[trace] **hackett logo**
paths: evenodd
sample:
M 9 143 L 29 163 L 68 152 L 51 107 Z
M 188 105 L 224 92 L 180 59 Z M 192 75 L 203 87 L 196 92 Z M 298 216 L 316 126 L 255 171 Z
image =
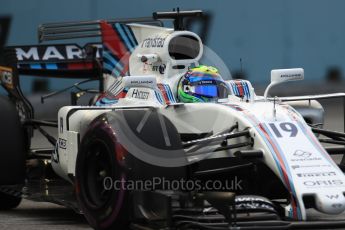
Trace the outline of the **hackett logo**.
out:
M 145 91 L 137 90 L 139 89 L 134 89 L 132 93 L 132 97 L 135 98 L 147 100 L 149 96 L 150 93 Z

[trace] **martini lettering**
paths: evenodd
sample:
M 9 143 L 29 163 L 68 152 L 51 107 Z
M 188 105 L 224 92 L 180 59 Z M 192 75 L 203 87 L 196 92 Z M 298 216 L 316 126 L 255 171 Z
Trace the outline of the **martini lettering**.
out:
M 84 48 L 71 44 L 73 45 L 65 45 L 47 46 L 15 47 L 16 52 L 18 61 L 38 61 L 61 60 L 80 60 L 85 58 L 85 53 Z M 101 47 L 97 44 L 98 50 L 96 56 L 97 58 L 100 57 L 100 52 Z

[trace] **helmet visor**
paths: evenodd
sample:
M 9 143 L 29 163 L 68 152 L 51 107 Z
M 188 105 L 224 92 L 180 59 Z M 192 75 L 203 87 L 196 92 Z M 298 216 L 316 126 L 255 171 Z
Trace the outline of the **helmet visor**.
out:
M 229 91 L 227 87 L 224 84 L 220 83 L 221 84 L 214 83 L 216 84 L 197 85 L 192 86 L 188 87 L 191 92 L 192 93 L 201 96 L 212 98 L 225 98 L 229 95 Z
M 195 86 L 194 87 L 194 93 L 200 95 L 200 96 L 213 97 L 218 97 L 218 90 L 216 85 L 197 85 Z
M 190 82 L 190 86 L 185 86 L 184 90 L 200 96 L 211 98 L 225 98 L 229 95 L 229 91 L 227 85 L 226 87 L 226 83 L 222 81 L 220 77 L 217 75 L 208 74 L 200 73 L 192 73 L 190 74 L 193 75 L 188 77 L 188 81 Z M 200 76 L 198 76 L 202 74 L 204 75 Z

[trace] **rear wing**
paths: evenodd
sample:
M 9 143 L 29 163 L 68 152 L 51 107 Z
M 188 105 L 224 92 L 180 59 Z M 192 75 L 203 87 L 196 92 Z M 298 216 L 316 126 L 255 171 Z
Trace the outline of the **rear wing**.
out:
M 38 28 L 38 39 L 39 43 L 51 41 L 56 41 L 72 39 L 97 38 L 101 38 L 101 41 L 83 46 L 76 44 L 56 44 L 27 46 L 7 47 L 5 55 L 6 65 L 17 69 L 20 75 L 30 75 L 50 77 L 82 78 L 101 79 L 104 68 L 108 73 L 115 71 L 115 75 L 122 75 L 128 72 L 128 63 L 121 63 L 122 58 L 127 59 L 129 54 L 137 44 L 137 42 L 130 28 L 126 28 L 125 24 L 136 23 L 162 27 L 164 23 L 159 19 L 173 19 L 175 30 L 183 30 L 183 18 L 192 17 L 197 17 L 202 15 L 202 11 L 198 10 L 188 11 L 180 11 L 178 8 L 177 11 L 169 12 L 156 12 L 150 17 L 85 21 L 76 21 L 57 23 L 49 23 L 41 24 Z M 103 55 L 103 47 L 108 54 Z M 104 56 L 108 57 L 106 61 L 102 60 Z M 103 61 L 108 63 L 103 65 Z
M 144 18 L 120 19 L 103 20 L 89 21 L 70 22 L 58 23 L 51 23 L 41 24 L 38 29 L 38 39 L 40 43 L 46 41 L 60 40 L 71 39 L 83 38 L 100 37 L 101 35 L 101 29 L 100 22 L 106 22 L 110 24 L 120 23 L 124 24 L 131 23 L 137 23 L 155 26 L 163 26 L 162 21 L 157 20 L 150 17 L 142 17 Z
M 6 65 L 17 68 L 20 75 L 29 75 L 51 77 L 73 78 L 96 79 L 101 78 L 102 68 L 102 45 L 100 40 L 95 43 L 89 43 L 83 46 L 76 44 L 53 44 L 45 45 L 45 44 L 25 46 L 14 46 L 6 47 L 5 52 Z M 53 41 L 70 39 L 95 38 L 102 38 L 102 23 L 115 24 L 138 23 L 159 26 L 163 25 L 161 21 L 148 18 L 119 19 L 71 22 L 57 23 L 51 23 L 41 24 L 38 28 L 38 39 L 40 43 L 48 41 Z
M 38 29 L 38 38 L 39 42 L 57 40 L 84 38 L 97 37 L 101 36 L 100 27 L 100 22 L 105 21 L 110 24 L 120 23 L 124 24 L 131 23 L 136 23 L 155 26 L 163 27 L 163 22 L 159 19 L 173 19 L 174 29 L 177 30 L 183 30 L 184 28 L 183 22 L 184 18 L 193 17 L 199 17 L 204 13 L 200 10 L 181 11 L 177 7 L 177 11 L 167 12 L 154 12 L 151 17 L 145 17 L 122 19 L 99 20 L 93 21 L 84 21 L 57 23 L 51 23 L 41 24 Z

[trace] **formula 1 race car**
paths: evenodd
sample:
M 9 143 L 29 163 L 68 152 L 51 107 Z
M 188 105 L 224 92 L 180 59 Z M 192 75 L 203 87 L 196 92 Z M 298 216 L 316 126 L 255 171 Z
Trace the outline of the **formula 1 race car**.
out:
M 68 39 L 101 38 L 101 42 L 88 43 L 83 47 L 76 44 L 54 44 L 7 47 L 5 55 L 6 65 L 0 68 L 1 83 L 8 93 L 8 98 L 1 97 L 0 132 L 0 209 L 10 209 L 18 206 L 22 198 L 61 204 L 83 214 L 94 229 L 250 229 L 254 228 L 269 229 L 345 227 L 345 220 L 330 221 L 310 220 L 309 210 L 333 216 L 342 214 L 345 209 L 345 187 L 344 164 L 337 165 L 329 155 L 345 153 L 345 134 L 323 129 L 324 110 L 317 99 L 345 97 L 345 93 L 294 97 L 269 97 L 271 87 L 284 82 L 302 80 L 304 76 L 303 68 L 271 70 L 271 84 L 267 87 L 264 96 L 257 96 L 250 82 L 245 80 L 233 80 L 221 74 L 216 68 L 199 64 L 204 48 L 199 36 L 184 29 L 184 18 L 202 16 L 202 11 L 156 12 L 149 18 L 91 21 L 43 24 L 38 28 L 39 42 Z M 18 77 L 23 75 L 63 78 L 86 79 L 62 91 L 73 89 L 71 105 L 60 108 L 55 120 L 36 120 L 32 106 L 21 90 Z M 34 132 L 41 132 L 53 146 L 48 149 L 31 149 L 30 145 Z M 99 89 L 85 89 L 80 86 L 89 81 L 99 81 Z M 91 96 L 89 105 L 77 105 L 80 97 Z M 162 20 L 173 20 L 174 29 L 163 27 Z M 47 132 L 43 127 L 53 127 L 56 131 L 56 137 Z M 58 91 L 42 97 L 42 101 L 62 92 Z

